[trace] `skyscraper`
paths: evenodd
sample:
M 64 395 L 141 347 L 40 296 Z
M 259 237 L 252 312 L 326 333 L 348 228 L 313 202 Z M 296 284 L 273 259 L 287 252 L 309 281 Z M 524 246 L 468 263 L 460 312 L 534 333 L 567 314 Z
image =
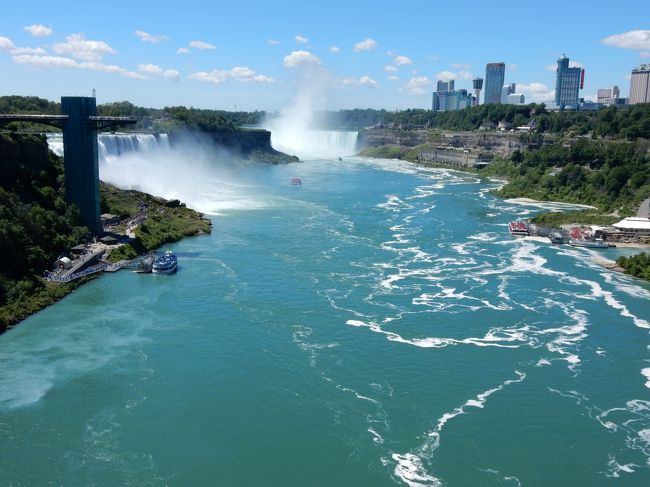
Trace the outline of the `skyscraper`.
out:
M 497 104 L 501 102 L 501 91 L 504 84 L 505 74 L 505 63 L 501 62 L 502 63 L 489 63 L 486 65 L 485 88 L 484 103 L 486 104 L 490 103 Z
M 628 103 L 630 104 L 645 103 L 650 103 L 650 64 L 642 64 L 637 68 L 632 70 L 630 86 L 630 91 Z
M 439 80 L 437 82 L 437 91 L 440 92 L 454 91 L 454 80 L 451 80 L 446 82 Z
M 473 81 L 473 87 L 475 95 L 475 99 L 473 101 L 474 105 L 479 105 L 480 103 L 480 96 L 483 86 L 483 82 L 484 82 L 483 78 L 478 77 L 480 78 L 474 78 Z
M 557 61 L 556 80 L 555 103 L 561 111 L 567 106 L 577 106 L 578 102 L 579 89 L 581 88 L 583 72 L 582 68 L 578 67 L 569 67 L 569 58 L 563 54 Z

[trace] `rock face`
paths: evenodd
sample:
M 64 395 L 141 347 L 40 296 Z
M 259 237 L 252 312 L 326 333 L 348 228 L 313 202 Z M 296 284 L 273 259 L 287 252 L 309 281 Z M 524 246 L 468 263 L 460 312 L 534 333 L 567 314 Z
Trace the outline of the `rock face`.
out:
M 515 150 L 526 150 L 530 145 L 522 139 L 521 134 L 509 132 L 486 131 L 462 132 L 443 132 L 424 129 L 403 130 L 399 129 L 367 129 L 359 132 L 359 145 L 365 147 L 375 147 L 385 145 L 392 145 L 412 148 L 419 145 L 426 144 L 445 147 L 463 148 L 475 153 L 487 153 L 504 157 L 510 157 Z
M 196 138 L 198 143 L 207 141 L 215 144 L 218 148 L 222 148 L 230 152 L 234 155 L 261 162 L 276 163 L 282 163 L 297 162 L 298 158 L 275 150 L 271 145 L 271 132 L 267 130 L 257 129 L 244 129 L 233 131 L 199 131 L 179 132 L 169 133 L 170 145 L 183 138 L 190 137 Z

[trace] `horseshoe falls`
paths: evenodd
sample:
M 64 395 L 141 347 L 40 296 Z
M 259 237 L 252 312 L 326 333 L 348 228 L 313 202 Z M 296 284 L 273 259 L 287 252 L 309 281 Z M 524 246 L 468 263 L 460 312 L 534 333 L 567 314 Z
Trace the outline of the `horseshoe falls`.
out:
M 398 161 L 332 156 L 284 166 L 252 165 L 241 169 L 188 156 L 178 177 L 165 179 L 166 160 L 142 155 L 152 147 L 118 147 L 114 139 L 99 173 L 118 179 L 126 167 L 146 181 L 148 190 L 165 189 L 187 203 L 213 214 L 213 232 L 168 246 L 179 256 L 179 271 L 173 276 L 140 275 L 125 270 L 99 277 L 0 337 L 0 477 L 2 485 L 133 486 L 225 485 L 230 486 L 501 486 L 650 485 L 650 285 L 600 267 L 592 259 L 633 253 L 630 249 L 589 250 L 509 237 L 506 223 L 541 211 L 535 204 L 513 204 L 490 195 L 497 183 L 449 170 L 424 168 Z M 290 185 L 292 177 L 301 177 L 302 186 Z

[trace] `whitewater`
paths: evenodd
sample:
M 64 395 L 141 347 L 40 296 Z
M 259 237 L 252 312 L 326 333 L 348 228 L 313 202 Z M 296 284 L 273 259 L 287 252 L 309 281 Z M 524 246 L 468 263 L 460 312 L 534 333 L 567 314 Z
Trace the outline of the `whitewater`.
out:
M 425 168 L 401 161 L 346 156 L 357 134 L 312 134 L 326 150 L 291 165 L 242 164 L 199 147 L 171 147 L 165 136 L 117 134 L 100 137 L 100 176 L 108 182 L 182 200 L 213 217 L 213 234 L 184 240 L 170 246 L 180 258 L 176 276 L 144 276 L 125 271 L 100 277 L 0 337 L 0 449 L 0 478 L 6 485 L 311 485 L 506 486 L 650 485 L 650 285 L 594 265 L 595 255 L 611 259 L 634 252 L 630 249 L 592 250 L 553 246 L 540 241 L 513 239 L 507 233 L 507 221 L 541 211 L 534 202 L 502 201 L 488 191 L 501 183 L 450 170 Z M 302 186 L 290 185 L 292 177 L 301 177 Z

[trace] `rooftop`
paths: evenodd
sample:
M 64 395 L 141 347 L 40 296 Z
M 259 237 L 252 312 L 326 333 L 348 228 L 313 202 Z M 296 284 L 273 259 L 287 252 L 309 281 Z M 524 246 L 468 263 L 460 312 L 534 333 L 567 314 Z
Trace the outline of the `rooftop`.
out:
M 614 227 L 620 229 L 637 229 L 650 230 L 650 219 L 646 218 L 634 217 L 627 217 L 617 223 L 612 224 Z

